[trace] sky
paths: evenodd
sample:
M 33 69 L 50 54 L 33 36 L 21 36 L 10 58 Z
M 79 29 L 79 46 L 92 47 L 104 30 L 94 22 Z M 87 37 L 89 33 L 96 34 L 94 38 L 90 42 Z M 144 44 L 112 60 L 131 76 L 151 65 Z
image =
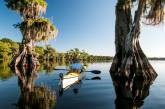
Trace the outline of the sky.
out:
M 60 52 L 64 52 L 73 48 L 79 48 L 80 50 L 84 50 L 89 53 L 95 55 L 114 56 L 115 52 L 115 43 L 114 45 L 115 37 L 115 6 L 116 0 L 45 0 L 48 2 L 47 13 L 43 16 L 50 18 L 56 26 L 58 28 L 59 32 L 58 36 L 54 39 L 47 42 L 46 44 L 50 44 L 57 49 L 56 50 Z M 140 38 L 140 42 L 145 54 L 150 57 L 165 57 L 165 35 L 164 37 L 165 29 L 165 25 L 161 24 L 163 25 L 153 26 L 155 27 L 142 25 Z M 0 35 L 11 39 L 15 41 L 21 41 L 22 37 L 20 31 L 12 26 L 21 21 L 19 14 L 11 10 L 7 9 L 3 0 L 1 0 L 0 7 Z M 42 45 L 46 45 L 43 42 Z

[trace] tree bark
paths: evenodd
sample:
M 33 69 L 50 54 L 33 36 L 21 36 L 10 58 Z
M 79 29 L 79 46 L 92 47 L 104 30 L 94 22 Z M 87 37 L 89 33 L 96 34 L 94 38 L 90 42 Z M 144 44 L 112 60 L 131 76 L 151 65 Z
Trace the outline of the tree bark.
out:
M 19 67 L 17 66 L 25 67 L 28 68 L 26 67 L 31 68 L 35 68 L 37 64 L 35 63 L 38 63 L 38 59 L 37 61 L 33 61 L 36 60 L 33 55 L 32 50 L 32 49 L 34 45 L 33 46 L 33 41 L 32 40 L 28 41 L 24 39 L 22 39 L 26 41 L 22 41 L 22 46 L 23 44 L 20 54 L 16 57 L 14 58 L 14 62 L 15 61 L 13 65 L 15 65 L 10 67 Z
M 115 32 L 115 39 L 116 53 L 114 57 L 113 62 L 111 66 L 110 72 L 113 73 L 118 73 L 118 72 L 120 69 L 122 62 L 123 58 L 124 60 L 125 50 L 125 46 L 122 46 L 126 43 L 125 42 L 126 37 L 130 30 L 130 26 L 133 24 L 131 24 L 132 22 L 131 9 L 130 5 L 121 4 L 118 2 L 116 6 L 116 17 Z
M 155 71 L 149 62 L 147 58 L 141 48 L 140 45 L 139 41 L 141 17 L 145 6 L 145 0 L 139 0 L 138 9 L 136 10 L 133 23 L 132 24 L 131 15 L 131 7 L 130 9 L 131 4 L 129 3 L 121 5 L 121 4 L 116 6 L 116 23 L 115 40 L 116 50 L 116 54 L 113 61 L 110 71 L 111 73 L 115 73 L 123 76 L 127 78 L 125 79 L 129 79 L 132 78 L 135 74 L 135 76 L 139 76 L 143 78 L 145 78 L 149 80 L 153 80 L 157 75 Z M 125 6 L 127 6 L 127 8 L 122 8 Z M 124 20 L 126 19 L 127 21 Z

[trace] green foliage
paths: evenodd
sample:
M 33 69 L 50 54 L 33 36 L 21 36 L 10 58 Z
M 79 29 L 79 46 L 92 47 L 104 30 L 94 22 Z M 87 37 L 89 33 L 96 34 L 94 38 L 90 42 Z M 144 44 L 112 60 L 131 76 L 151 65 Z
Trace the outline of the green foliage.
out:
M 33 39 L 35 41 L 47 41 L 49 39 L 53 38 L 57 36 L 58 30 L 48 18 L 41 17 L 39 18 L 33 19 L 29 19 L 25 21 L 20 24 L 17 24 L 16 27 L 20 28 L 21 31 L 24 37 L 26 37 L 28 39 Z
M 112 57 L 106 56 L 95 56 L 89 55 L 86 51 L 82 50 L 80 50 L 77 48 L 72 49 L 68 51 L 65 53 L 58 53 L 55 48 L 54 49 L 51 45 L 47 45 L 46 47 L 39 46 L 35 46 L 34 49 L 34 50 L 33 54 L 38 57 L 40 61 L 48 60 L 55 61 L 59 61 L 63 63 L 71 61 L 74 58 L 78 58 L 83 61 L 93 62 L 98 61 L 96 62 L 110 60 L 112 59 Z M 7 59 L 13 57 L 13 55 L 18 53 L 19 48 L 19 44 L 17 42 L 11 41 L 13 40 L 6 38 L 4 38 L 0 40 L 0 59 L 7 58 Z
M 35 46 L 35 52 L 41 55 L 44 55 L 44 48 L 40 46 Z
M 6 4 L 7 7 L 13 10 L 21 12 L 24 8 L 28 8 L 27 7 L 32 5 L 33 4 L 39 5 L 43 7 L 47 7 L 47 4 L 45 0 L 5 0 Z
M 12 53 L 17 53 L 19 48 L 19 44 L 18 43 L 13 41 L 10 39 L 6 38 L 2 38 L 1 41 L 6 44 L 7 44 L 10 49 L 11 49 Z
M 46 58 L 45 56 L 46 60 L 51 60 L 51 61 L 55 60 L 56 56 L 57 58 L 57 53 L 55 49 L 52 47 L 50 46 L 52 45 L 47 45 L 45 50 L 44 51 Z
M 114 57 L 106 56 L 96 56 L 90 55 L 87 60 L 89 61 L 87 62 L 108 62 L 112 60 L 113 58 Z
M 2 43 L 4 42 L 0 41 L 0 57 L 3 58 L 4 58 L 12 52 L 10 48 L 7 43 Z
M 27 6 L 26 0 L 5 0 L 6 4 L 7 7 L 11 9 L 16 11 L 20 11 L 26 4 Z
M 5 0 L 6 4 L 6 6 L 10 9 L 14 10 L 20 13 L 21 17 L 23 18 L 23 22 L 16 25 L 15 26 L 20 28 L 21 31 L 25 41 L 25 43 L 28 43 L 31 39 L 35 41 L 47 41 L 49 39 L 55 38 L 57 36 L 58 32 L 57 28 L 56 28 L 50 20 L 41 16 L 42 14 L 40 13 L 45 13 L 46 11 L 47 4 L 45 0 Z
M 35 48 L 35 52 L 39 58 L 41 60 L 39 61 L 47 59 L 45 60 L 51 60 L 49 59 L 55 60 L 55 59 L 57 56 L 57 51 L 55 50 L 56 49 L 51 46 L 51 45 L 47 45 L 46 47 L 37 46 L 33 47 Z
M 40 46 L 35 46 L 34 49 L 34 54 L 36 54 L 39 60 L 40 59 L 44 59 L 44 48 Z
M 66 55 L 66 59 L 70 61 L 75 58 L 77 58 L 81 60 L 87 60 L 87 57 L 90 55 L 84 51 L 81 51 L 77 48 L 73 48 L 75 49 L 72 49 L 68 51 L 67 51 Z
M 13 54 L 17 53 L 19 48 L 19 44 L 15 42 L 14 42 L 11 40 L 7 38 L 4 38 L 0 40 L 0 56 L 1 60 L 2 58 L 6 60 L 7 58 L 8 60 L 10 56 L 11 58 Z
M 15 43 L 10 39 L 6 38 L 2 38 L 1 40 L 2 42 L 11 43 Z
M 56 53 L 56 51 L 51 45 L 47 45 L 46 48 L 46 52 L 49 53 Z
M 36 2 L 42 6 L 47 7 L 48 4 L 47 4 L 45 0 L 35 0 Z M 32 1 L 34 0 L 31 0 Z M 29 1 L 30 1 L 30 0 L 29 0 Z
M 9 78 L 13 76 L 13 74 L 9 67 L 8 68 L 8 63 L 4 62 L 0 62 L 0 79 L 3 79 L 1 80 Z

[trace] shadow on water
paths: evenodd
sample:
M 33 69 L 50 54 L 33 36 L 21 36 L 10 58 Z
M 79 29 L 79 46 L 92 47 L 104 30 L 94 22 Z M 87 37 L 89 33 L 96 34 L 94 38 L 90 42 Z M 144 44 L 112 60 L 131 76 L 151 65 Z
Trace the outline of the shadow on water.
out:
M 20 95 L 18 100 L 16 104 L 15 105 L 17 109 L 51 109 L 56 103 L 56 93 L 50 89 L 45 85 L 35 85 L 35 81 L 37 77 L 38 73 L 36 69 L 30 70 L 32 69 L 21 69 L 15 68 L 15 73 L 18 77 L 18 85 L 20 89 Z
M 152 84 L 153 80 L 146 80 L 139 77 L 136 77 L 136 76 L 131 80 L 126 80 L 124 77 L 117 75 L 111 73 L 111 77 L 113 82 L 113 84 L 115 91 L 116 95 L 115 104 L 116 109 L 138 109 L 142 107 L 144 103 L 145 98 L 150 95 L 149 94 L 150 87 Z

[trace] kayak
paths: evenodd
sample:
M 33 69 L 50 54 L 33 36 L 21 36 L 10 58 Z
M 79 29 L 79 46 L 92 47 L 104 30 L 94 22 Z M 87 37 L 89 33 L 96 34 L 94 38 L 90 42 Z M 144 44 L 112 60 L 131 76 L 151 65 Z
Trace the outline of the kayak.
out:
M 61 72 L 60 76 L 60 80 L 59 84 L 62 90 L 63 89 L 64 90 L 68 88 L 78 82 L 82 80 L 85 76 L 85 72 L 68 72 L 70 73 L 63 75 Z

